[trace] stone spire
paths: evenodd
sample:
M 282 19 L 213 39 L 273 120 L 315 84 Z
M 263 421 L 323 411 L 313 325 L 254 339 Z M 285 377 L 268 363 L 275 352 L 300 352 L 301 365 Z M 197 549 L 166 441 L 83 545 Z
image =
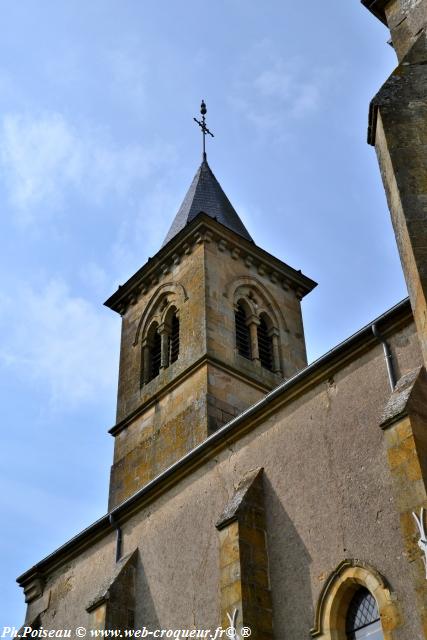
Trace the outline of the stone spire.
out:
M 206 158 L 204 158 L 196 174 L 164 241 L 163 246 L 165 245 L 175 236 L 200 213 L 202 212 L 208 215 L 247 240 L 252 241 L 251 237 L 217 180 L 208 164 Z

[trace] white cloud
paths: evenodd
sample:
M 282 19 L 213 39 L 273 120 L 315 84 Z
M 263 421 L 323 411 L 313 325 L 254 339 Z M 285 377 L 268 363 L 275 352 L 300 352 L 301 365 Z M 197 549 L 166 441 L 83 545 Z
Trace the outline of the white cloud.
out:
M 267 99 L 274 112 L 279 106 L 293 116 L 303 116 L 319 107 L 324 73 L 317 72 L 313 78 L 296 64 L 287 65 L 281 61 L 275 63 L 274 67 L 261 71 L 253 81 L 253 86 L 261 98 Z
M 15 286 L 14 296 L 7 299 L 4 295 L 0 309 L 0 325 L 2 332 L 2 346 L 0 350 L 0 366 L 14 371 L 22 378 L 47 390 L 52 410 L 59 410 L 94 402 L 107 391 L 115 394 L 118 364 L 119 329 L 117 320 L 111 315 L 104 314 L 84 298 L 73 296 L 64 281 L 52 279 L 39 287 Z
M 261 95 L 268 97 L 278 98 L 282 100 L 288 100 L 292 97 L 293 85 L 293 79 L 291 74 L 284 69 L 280 69 L 280 65 L 276 65 L 276 68 L 272 69 L 267 69 L 261 72 L 253 81 L 253 85 Z
M 105 270 L 101 266 L 94 262 L 90 262 L 80 268 L 79 273 L 80 278 L 84 284 L 90 288 L 95 294 L 102 296 L 102 295 L 107 296 L 108 295 L 111 284 L 110 278 Z
M 167 177 L 163 180 L 159 179 L 151 184 L 148 192 L 131 212 L 123 215 L 115 243 L 112 252 L 118 275 L 119 281 L 123 282 L 145 262 L 149 255 L 153 255 L 160 249 L 169 227 L 178 209 L 184 194 L 180 188 L 177 194 L 171 186 L 172 179 Z
M 100 131 L 87 128 L 78 128 L 66 119 L 62 114 L 49 112 L 38 116 L 15 114 L 5 114 L 0 127 L 1 163 L 3 176 L 12 204 L 19 210 L 21 220 L 28 222 L 37 217 L 37 208 L 60 207 L 67 189 L 71 189 L 84 198 L 94 203 L 100 203 L 108 194 L 122 197 L 128 193 L 134 184 L 146 178 L 163 156 L 164 151 L 156 148 L 146 149 L 140 145 L 130 145 L 118 148 Z
M 58 183 L 65 181 L 76 181 L 81 171 L 79 152 L 76 147 L 74 137 L 62 117 L 57 114 L 52 114 L 36 120 L 21 115 L 6 115 L 3 120 L 1 131 L 2 144 L 1 161 L 7 176 L 11 199 L 17 207 L 23 208 L 42 200 L 56 198 L 58 191 Z
M 282 135 L 289 120 L 308 116 L 319 110 L 327 98 L 332 76 L 332 70 L 314 65 L 309 67 L 306 62 L 300 59 L 285 60 L 273 47 L 269 41 L 262 41 L 254 46 L 242 59 L 236 67 L 236 78 L 230 100 L 234 108 L 244 114 L 247 119 L 259 129 L 282 128 L 278 130 L 278 135 Z
M 146 63 L 141 54 L 141 47 L 139 43 L 131 43 L 130 48 L 115 49 L 107 53 L 107 57 L 110 66 L 112 78 L 112 89 L 115 96 L 122 96 L 128 105 L 140 111 L 146 106 L 147 98 L 149 94 L 146 81 L 147 67 Z

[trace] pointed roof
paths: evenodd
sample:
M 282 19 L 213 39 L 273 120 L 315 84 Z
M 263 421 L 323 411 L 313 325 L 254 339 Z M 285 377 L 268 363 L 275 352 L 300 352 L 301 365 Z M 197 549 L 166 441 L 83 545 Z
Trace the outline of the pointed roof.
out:
M 222 189 L 220 185 L 209 166 L 205 157 L 196 174 L 164 241 L 163 247 L 201 212 L 205 213 L 233 231 L 248 240 L 253 241 L 240 218 Z

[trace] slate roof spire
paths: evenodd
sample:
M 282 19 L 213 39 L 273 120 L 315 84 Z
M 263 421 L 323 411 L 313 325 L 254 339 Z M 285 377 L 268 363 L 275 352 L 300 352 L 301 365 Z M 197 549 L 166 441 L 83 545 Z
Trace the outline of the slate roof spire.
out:
M 204 158 L 195 176 L 176 216 L 170 228 L 164 241 L 163 246 L 166 244 L 201 212 L 205 213 L 247 240 L 254 242 L 237 213 L 230 202 L 212 171 L 205 157 Z
M 176 216 L 167 234 L 162 246 L 164 246 L 200 213 L 206 214 L 246 239 L 253 242 L 251 237 L 220 185 L 209 166 L 207 161 L 206 146 L 206 135 L 215 136 L 207 127 L 205 116 L 208 108 L 202 99 L 200 110 L 202 119 L 192 118 L 199 126 L 202 132 L 203 148 L 202 162 L 195 176 Z

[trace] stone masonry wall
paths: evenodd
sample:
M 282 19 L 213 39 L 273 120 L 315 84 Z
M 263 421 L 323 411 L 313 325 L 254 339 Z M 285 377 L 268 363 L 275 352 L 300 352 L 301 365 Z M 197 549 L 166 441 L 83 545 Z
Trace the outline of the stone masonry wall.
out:
M 226 246 L 215 243 L 206 243 L 206 299 L 207 341 L 209 353 L 223 362 L 252 377 L 268 387 L 276 386 L 281 378 L 288 378 L 305 366 L 307 362 L 301 310 L 301 304 L 292 288 L 284 288 L 281 283 L 271 280 L 270 276 L 246 262 L 237 254 L 231 252 Z M 260 307 L 264 307 L 276 317 L 278 322 L 282 375 L 276 376 L 262 367 L 255 368 L 255 364 L 238 355 L 235 345 L 234 301 L 233 294 L 236 288 L 244 291 L 245 286 L 254 292 L 256 303 Z
M 206 240 L 192 246 L 192 250 L 180 257 L 162 281 L 140 296 L 123 317 L 117 418 L 123 423 L 114 431 L 115 441 L 114 459 L 111 474 L 109 508 L 117 505 L 202 441 L 211 433 L 258 400 L 270 389 L 306 365 L 306 357 L 300 303 L 294 290 L 273 278 L 229 249 L 226 242 Z M 280 371 L 274 373 L 261 366 L 260 362 L 246 359 L 237 353 L 235 334 L 235 289 L 254 296 L 254 304 L 274 318 L 279 346 Z M 141 367 L 144 332 L 151 316 L 163 300 L 175 303 L 179 311 L 180 333 L 179 358 L 148 382 L 142 383 Z
M 255 468 L 264 467 L 265 510 L 275 638 L 286 640 L 309 637 L 317 599 L 328 576 L 346 558 L 368 563 L 384 577 L 401 614 L 402 625 L 393 632 L 395 640 L 412 640 L 421 636 L 421 619 L 413 604 L 416 600 L 404 543 L 402 539 L 399 510 L 394 501 L 385 437 L 378 423 L 390 392 L 382 348 L 380 344 L 283 407 L 279 407 L 252 431 L 236 441 L 229 440 L 226 447 L 123 524 L 123 554 L 139 549 L 139 562 L 136 575 L 135 627 L 162 628 L 216 628 L 220 618 L 220 581 L 219 540 L 215 524 L 244 476 Z M 52 590 L 52 604 L 42 616 L 42 624 L 48 628 L 86 623 L 85 603 L 92 599 L 114 564 L 114 531 L 109 537 L 49 576 L 46 590 Z M 422 359 L 414 327 L 410 324 L 390 339 L 398 377 L 422 363 Z

